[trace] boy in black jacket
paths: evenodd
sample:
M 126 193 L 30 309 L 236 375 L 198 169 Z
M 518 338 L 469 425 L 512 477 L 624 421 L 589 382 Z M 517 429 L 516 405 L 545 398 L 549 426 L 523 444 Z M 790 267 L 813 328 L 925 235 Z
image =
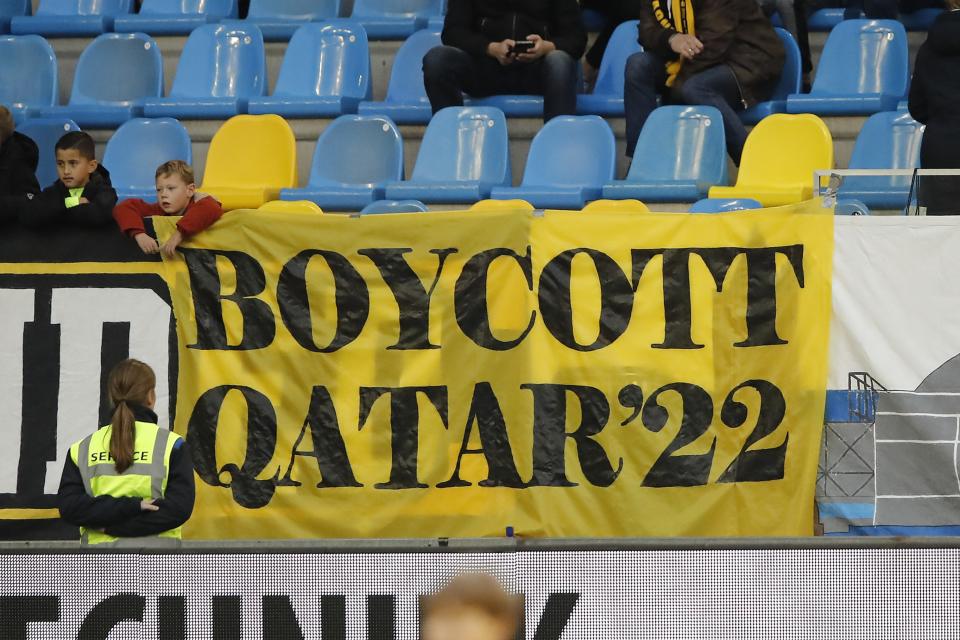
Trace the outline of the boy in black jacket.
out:
M 423 60 L 424 84 L 434 113 L 445 107 L 463 105 L 463 92 L 476 97 L 504 94 L 535 94 L 544 96 L 544 121 L 558 115 L 571 115 L 576 112 L 577 62 L 583 54 L 587 40 L 577 0 L 450 0 L 442 34 L 444 46 L 436 47 L 427 53 Z
M 85 226 L 98 226 L 112 223 L 112 211 L 118 199 L 110 181 L 109 172 L 95 160 L 95 145 L 91 137 L 86 132 L 68 132 L 55 145 L 57 168 L 59 179 L 19 209 L 19 218 L 22 225 L 32 227 L 48 227 L 70 224 Z
M 0 105 L 0 220 L 15 219 L 14 207 L 19 205 L 26 196 L 39 194 L 40 188 L 35 174 L 38 164 L 39 153 L 37 146 L 33 140 L 23 134 L 16 132 L 12 114 L 6 107 Z

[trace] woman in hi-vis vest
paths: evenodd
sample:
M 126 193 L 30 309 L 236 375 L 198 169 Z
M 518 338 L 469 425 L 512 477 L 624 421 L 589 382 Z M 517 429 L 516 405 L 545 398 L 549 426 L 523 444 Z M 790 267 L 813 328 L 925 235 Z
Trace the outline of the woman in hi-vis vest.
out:
M 111 544 L 117 546 L 175 546 L 179 544 L 182 526 L 192 514 L 195 496 L 194 474 L 191 459 L 185 441 L 178 435 L 157 425 L 157 415 L 152 411 L 156 401 L 156 378 L 152 368 L 138 360 L 128 359 L 118 364 L 109 375 L 108 393 L 114 408 L 112 422 L 72 446 L 66 460 L 58 493 L 60 513 L 63 521 L 79 526 L 83 544 Z

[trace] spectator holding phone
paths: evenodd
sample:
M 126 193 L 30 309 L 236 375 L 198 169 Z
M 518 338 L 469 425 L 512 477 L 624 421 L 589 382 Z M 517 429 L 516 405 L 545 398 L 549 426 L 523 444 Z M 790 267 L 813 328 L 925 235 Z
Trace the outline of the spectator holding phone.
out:
M 463 105 L 463 93 L 478 97 L 505 94 L 544 95 L 544 121 L 556 116 L 576 113 L 577 63 L 583 54 L 587 39 L 576 0 L 519 0 L 509 3 L 498 0 L 450 0 L 442 34 L 443 45 L 430 50 L 423 59 L 425 89 L 434 113 L 446 107 Z

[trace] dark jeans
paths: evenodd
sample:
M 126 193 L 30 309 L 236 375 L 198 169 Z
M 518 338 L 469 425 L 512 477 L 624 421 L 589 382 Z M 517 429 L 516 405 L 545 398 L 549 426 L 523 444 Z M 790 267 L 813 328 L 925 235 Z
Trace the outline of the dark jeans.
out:
M 529 63 L 516 62 L 503 67 L 492 57 L 476 58 L 458 48 L 446 46 L 432 48 L 423 58 L 423 67 L 425 88 L 434 113 L 446 107 L 463 105 L 463 93 L 476 97 L 508 94 L 539 95 L 544 96 L 544 121 L 559 115 L 573 115 L 576 111 L 577 77 L 577 62 L 566 52 L 554 51 L 539 59 Z
M 625 71 L 625 103 L 627 156 L 632 157 L 638 137 L 649 115 L 657 106 L 657 95 L 663 95 L 665 100 L 680 104 L 713 106 L 719 110 L 723 121 L 728 153 L 738 166 L 748 132 L 736 112 L 743 109 L 739 86 L 733 72 L 727 65 L 721 64 L 691 76 L 676 91 L 670 90 L 665 86 L 666 79 L 665 60 L 652 52 L 638 52 L 628 58 Z

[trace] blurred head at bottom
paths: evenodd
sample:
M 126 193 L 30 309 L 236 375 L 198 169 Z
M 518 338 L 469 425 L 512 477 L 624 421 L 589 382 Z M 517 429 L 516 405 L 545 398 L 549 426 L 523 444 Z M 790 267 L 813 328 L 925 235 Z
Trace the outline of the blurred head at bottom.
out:
M 438 592 L 424 599 L 421 640 L 514 640 L 519 625 L 522 608 L 520 597 L 508 593 L 494 577 L 484 573 L 467 573 L 455 577 Z

